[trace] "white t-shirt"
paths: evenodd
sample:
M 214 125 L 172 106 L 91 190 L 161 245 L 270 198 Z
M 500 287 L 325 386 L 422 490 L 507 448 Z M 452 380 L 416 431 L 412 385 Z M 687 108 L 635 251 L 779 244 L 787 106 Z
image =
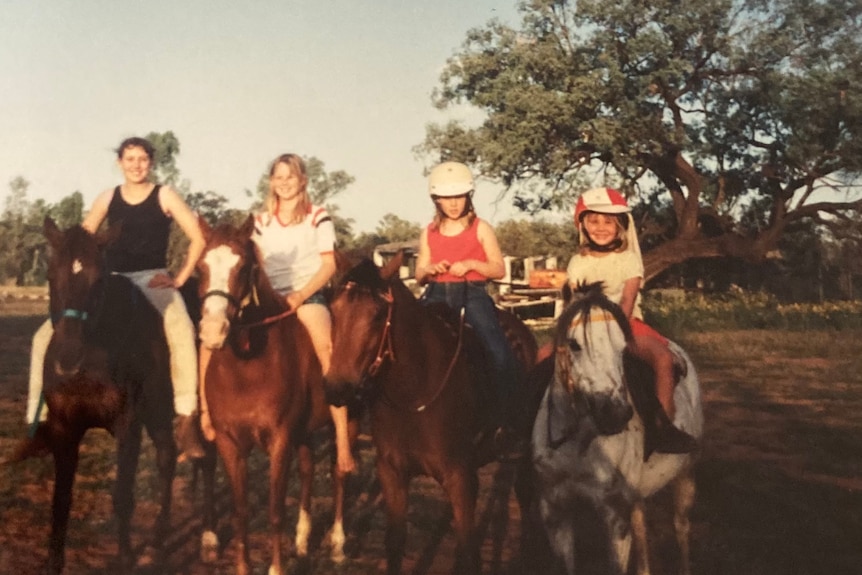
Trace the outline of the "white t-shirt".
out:
M 593 283 L 599 281 L 604 282 L 604 295 L 617 304 L 621 303 L 625 281 L 636 277 L 643 278 L 644 273 L 642 260 L 639 255 L 630 249 L 621 253 L 613 252 L 602 257 L 578 254 L 572 257 L 568 265 L 567 272 L 569 284 L 575 286 L 580 283 Z M 639 291 L 635 300 L 632 317 L 636 319 L 643 319 L 641 308 L 641 296 Z
M 266 214 L 261 214 L 256 217 L 256 225 L 253 239 L 260 249 L 264 260 L 264 268 L 274 289 L 283 295 L 299 290 L 312 278 L 322 265 L 321 254 L 333 253 L 335 244 L 335 233 L 332 221 L 325 208 L 312 205 L 307 216 L 298 224 L 284 224 L 276 216 L 270 217 Z

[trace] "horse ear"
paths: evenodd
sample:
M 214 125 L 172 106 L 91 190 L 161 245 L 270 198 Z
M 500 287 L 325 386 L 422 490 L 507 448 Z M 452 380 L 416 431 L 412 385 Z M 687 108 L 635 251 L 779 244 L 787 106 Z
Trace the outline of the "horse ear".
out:
M 402 265 L 404 253 L 403 250 L 398 250 L 394 257 L 381 268 L 380 272 L 381 278 L 387 281 L 393 278 L 399 278 L 400 276 L 399 272 Z
M 255 219 L 253 214 L 249 214 L 245 221 L 240 228 L 239 231 L 242 237 L 251 237 L 254 231 L 255 225 Z
M 63 234 L 54 221 L 50 216 L 46 216 L 43 223 L 43 230 L 46 238 L 51 246 L 55 247 L 61 243 L 63 238 Z
M 348 257 L 344 252 L 339 250 L 335 250 L 334 254 L 336 265 L 338 272 L 343 273 L 350 269 L 352 267 L 352 263 Z

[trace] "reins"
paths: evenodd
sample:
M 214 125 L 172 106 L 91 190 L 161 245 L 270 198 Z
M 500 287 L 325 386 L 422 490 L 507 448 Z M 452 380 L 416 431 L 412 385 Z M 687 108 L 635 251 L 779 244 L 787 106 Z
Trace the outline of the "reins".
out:
M 382 299 L 388 303 L 387 315 L 377 353 L 375 359 L 367 370 L 367 375 L 371 377 L 376 376 L 384 362 L 387 358 L 395 361 L 394 347 L 392 341 L 392 319 L 394 307 L 394 298 L 391 285 Z M 384 395 L 390 404 L 415 413 L 421 413 L 437 400 L 447 385 L 462 348 L 465 311 L 463 307 L 460 314 L 458 336 L 456 347 L 443 378 L 435 391 L 428 400 L 415 407 L 399 405 L 384 391 Z

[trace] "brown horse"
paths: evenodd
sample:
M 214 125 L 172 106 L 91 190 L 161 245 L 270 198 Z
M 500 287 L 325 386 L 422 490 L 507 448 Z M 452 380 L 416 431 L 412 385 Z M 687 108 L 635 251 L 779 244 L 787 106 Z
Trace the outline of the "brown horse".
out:
M 65 561 L 65 542 L 80 444 L 87 429 L 104 428 L 117 438 L 117 477 L 112 499 L 118 527 L 119 571 L 130 570 L 136 563 L 129 534 L 134 502 L 133 488 L 144 426 L 155 446 L 158 471 L 160 511 L 155 524 L 153 543 L 159 552 L 168 533 L 172 483 L 175 469 L 176 451 L 172 430 L 173 407 L 167 344 L 164 337 L 161 317 L 134 285 L 122 276 L 106 274 L 102 266 L 102 250 L 114 237 L 116 229 L 93 236 L 79 225 L 62 232 L 49 217 L 43 227 L 50 246 L 49 268 L 50 310 L 55 329 L 44 362 L 44 401 L 49 410 L 47 420 L 38 425 L 35 436 L 21 445 L 10 461 L 17 461 L 46 449 L 54 456 L 55 480 L 47 573 L 61 574 Z
M 327 393 L 331 403 L 340 404 L 360 392 L 370 404 L 372 431 L 377 451 L 377 471 L 388 514 L 386 538 L 387 574 L 399 574 L 406 540 L 407 493 L 411 476 L 423 474 L 433 477 L 444 489 L 452 506 L 458 549 L 455 570 L 479 574 L 480 564 L 474 521 L 478 486 L 477 469 L 497 455 L 492 448 L 497 410 L 494 406 L 493 382 L 486 376 L 490 371 L 472 330 L 420 304 L 398 277 L 401 260 L 400 253 L 381 270 L 366 259 L 346 273 L 336 290 L 331 306 L 333 318 L 333 361 L 326 378 Z M 535 363 L 537 349 L 532 333 L 516 317 L 506 314 L 503 325 L 525 372 Z M 523 491 L 518 498 L 524 507 Z
M 269 509 L 272 555 L 270 575 L 282 575 L 281 542 L 285 513 L 286 477 L 292 450 L 297 450 L 301 489 L 295 544 L 297 556 L 306 556 L 310 530 L 311 485 L 313 478 L 313 461 L 309 443 L 312 432 L 331 424 L 329 407 L 325 400 L 321 370 L 308 333 L 280 296 L 273 290 L 263 270 L 260 253 L 251 239 L 255 221 L 250 216 L 240 228 L 225 224 L 212 229 L 203 224 L 206 246 L 199 263 L 202 314 L 200 334 L 202 345 L 214 350 L 206 372 L 205 392 L 216 437 L 215 441 L 233 490 L 235 528 L 238 540 L 237 574 L 249 574 L 247 478 L 247 458 L 255 445 L 264 450 L 270 458 Z M 343 501 L 345 476 L 333 464 L 335 515 L 331 534 L 332 558 L 336 563 L 344 560 Z M 354 419 L 350 426 L 351 438 L 355 438 L 357 427 Z

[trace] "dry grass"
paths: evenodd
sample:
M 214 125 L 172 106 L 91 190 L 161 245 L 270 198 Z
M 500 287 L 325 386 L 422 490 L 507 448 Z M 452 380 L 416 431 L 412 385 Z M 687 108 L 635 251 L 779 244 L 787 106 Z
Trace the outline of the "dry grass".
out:
M 697 473 L 699 492 L 693 518 L 692 543 L 694 572 L 703 575 L 859 574 L 862 563 L 862 394 L 862 332 L 846 330 L 839 333 L 746 331 L 684 335 L 679 339 L 694 357 L 704 389 L 707 439 Z M 337 569 L 328 559 L 324 533 L 330 518 L 328 464 L 330 443 L 321 437 L 314 505 L 313 557 L 310 565 L 289 564 L 289 572 L 376 574 L 382 570 L 385 519 L 373 470 L 374 452 L 367 440 L 360 445 L 360 473 L 351 480 L 348 508 L 348 563 Z M 51 460 L 34 460 L 9 468 L 0 468 L 0 575 L 37 572 L 45 561 L 53 480 Z M 85 440 L 69 535 L 68 575 L 112 574 L 111 559 L 117 550 L 109 495 L 114 473 L 111 437 L 92 431 Z M 483 470 L 479 524 L 483 540 L 484 573 L 533 574 L 536 557 L 512 562 L 521 524 L 517 509 L 505 491 L 511 479 L 507 469 L 494 464 Z M 230 499 L 224 476 L 219 474 L 218 503 L 223 541 L 230 541 L 217 565 L 202 565 L 196 557 L 200 514 L 198 497 L 191 488 L 191 468 L 185 463 L 179 469 L 172 522 L 175 530 L 169 545 L 168 572 L 198 575 L 233 573 L 234 549 L 229 521 Z M 421 478 L 412 482 L 408 549 L 404 573 L 435 575 L 449 571 L 454 541 L 448 525 L 450 514 L 439 487 Z M 45 315 L 0 317 L 0 457 L 8 452 L 22 432 L 29 338 Z M 266 459 L 257 454 L 251 461 L 252 557 L 258 574 L 263 572 L 268 556 L 266 529 Z M 654 573 L 673 573 L 677 559 L 666 493 L 650 504 Z M 135 543 L 143 544 L 155 515 L 152 453 L 148 446 L 142 459 L 136 492 L 139 500 L 134 523 Z M 295 489 L 288 498 L 290 538 L 295 516 Z M 138 573 L 156 575 L 152 569 L 141 567 Z

